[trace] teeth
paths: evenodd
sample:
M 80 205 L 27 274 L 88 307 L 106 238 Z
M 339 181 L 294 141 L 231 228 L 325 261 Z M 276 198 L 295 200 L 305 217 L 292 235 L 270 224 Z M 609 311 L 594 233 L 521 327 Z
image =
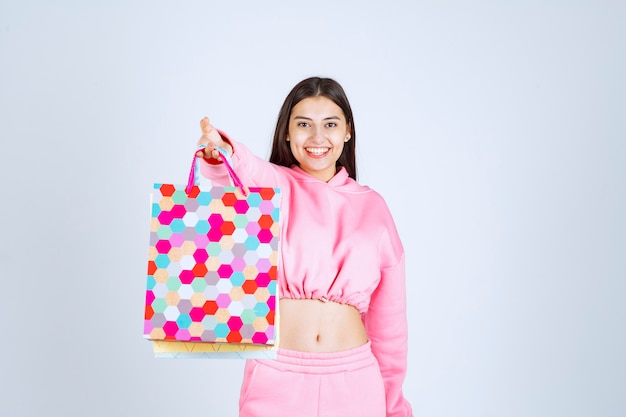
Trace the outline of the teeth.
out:
M 317 155 L 319 155 L 323 154 L 329 150 L 329 148 L 306 148 L 307 152 Z

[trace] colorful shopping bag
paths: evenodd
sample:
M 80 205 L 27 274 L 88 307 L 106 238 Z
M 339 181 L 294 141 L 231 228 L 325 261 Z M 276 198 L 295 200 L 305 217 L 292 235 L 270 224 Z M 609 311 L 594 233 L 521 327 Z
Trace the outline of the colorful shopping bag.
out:
M 163 357 L 175 357 L 179 354 L 231 352 L 263 352 L 274 347 L 277 340 L 277 283 L 276 274 L 278 262 L 281 189 L 269 187 L 245 187 L 238 178 L 226 153 L 221 149 L 224 162 L 234 185 L 202 187 L 198 185 L 199 159 L 194 157 L 187 186 L 164 183 L 154 184 L 152 196 L 150 234 L 145 304 L 144 337 L 154 342 L 155 355 Z

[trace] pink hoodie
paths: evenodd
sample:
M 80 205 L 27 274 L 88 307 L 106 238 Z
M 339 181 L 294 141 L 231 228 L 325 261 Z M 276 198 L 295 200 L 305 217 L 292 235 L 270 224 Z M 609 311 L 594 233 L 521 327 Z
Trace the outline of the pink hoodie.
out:
M 278 273 L 279 298 L 328 300 L 351 305 L 360 311 L 373 352 L 379 363 L 385 386 L 388 417 L 412 416 L 411 406 L 403 395 L 402 388 L 407 366 L 407 334 L 404 251 L 390 212 L 383 198 L 375 191 L 354 181 L 343 167 L 328 183 L 315 178 L 296 166 L 290 168 L 274 165 L 254 155 L 242 144 L 229 140 L 224 133 L 220 132 L 235 148 L 232 159 L 235 171 L 245 186 L 280 187 L 282 195 L 281 215 L 281 249 Z M 201 173 L 217 185 L 228 185 L 230 180 L 225 166 L 201 163 Z

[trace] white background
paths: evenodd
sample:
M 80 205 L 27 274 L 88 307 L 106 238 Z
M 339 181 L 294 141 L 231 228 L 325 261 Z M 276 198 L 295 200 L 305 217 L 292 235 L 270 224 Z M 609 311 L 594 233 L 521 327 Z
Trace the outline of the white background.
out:
M 153 182 L 185 182 L 203 115 L 266 158 L 280 104 L 295 82 L 312 75 L 332 76 L 344 86 L 355 111 L 360 181 L 378 190 L 388 201 L 407 251 L 410 340 L 409 367 L 404 388 L 417 416 L 599 417 L 626 416 L 626 4 L 622 1 L 289 1 L 0 1 L 0 367 L 1 416 L 235 416 L 243 362 L 230 360 L 156 360 L 142 334 L 149 214 L 148 196 Z

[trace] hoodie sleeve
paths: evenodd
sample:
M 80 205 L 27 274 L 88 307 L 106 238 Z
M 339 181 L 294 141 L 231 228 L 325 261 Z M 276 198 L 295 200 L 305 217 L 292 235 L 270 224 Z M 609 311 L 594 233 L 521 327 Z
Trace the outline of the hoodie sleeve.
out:
M 413 415 L 411 406 L 404 397 L 402 388 L 406 373 L 407 365 L 408 339 L 408 328 L 406 314 L 405 270 L 405 256 L 398 238 L 394 239 L 382 239 L 381 244 L 391 248 L 386 255 L 383 248 L 383 257 L 389 259 L 390 255 L 397 259 L 394 263 L 381 269 L 381 277 L 379 285 L 372 295 L 369 309 L 364 315 L 364 322 L 367 334 L 371 342 L 372 350 L 379 363 L 386 392 L 387 417 L 409 417 Z M 394 257 L 391 252 L 396 252 Z

